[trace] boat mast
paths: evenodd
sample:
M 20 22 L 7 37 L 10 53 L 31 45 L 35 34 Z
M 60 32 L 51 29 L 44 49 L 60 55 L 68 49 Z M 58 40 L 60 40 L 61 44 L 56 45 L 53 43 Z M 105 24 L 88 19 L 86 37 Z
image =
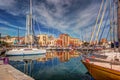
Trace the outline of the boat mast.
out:
M 30 29 L 31 33 L 31 49 L 32 47 L 32 41 L 33 37 L 32 32 L 32 0 L 30 0 L 30 15 L 29 13 L 30 21 L 30 27 L 31 31 Z
M 27 45 L 28 43 L 28 47 L 31 48 L 32 48 L 33 39 L 33 35 L 32 30 L 33 32 L 32 28 L 33 30 L 32 25 L 32 0 L 30 0 L 30 3 L 29 14 L 27 14 L 26 19 L 26 41 L 25 41 Z
M 19 25 L 18 27 L 18 45 L 19 43 Z
M 117 20 L 118 24 L 117 22 L 118 26 L 118 32 L 117 30 L 118 40 L 119 45 L 118 49 L 120 53 L 120 32 L 119 34 L 120 30 L 120 0 L 118 0 L 118 4 L 117 15 Z

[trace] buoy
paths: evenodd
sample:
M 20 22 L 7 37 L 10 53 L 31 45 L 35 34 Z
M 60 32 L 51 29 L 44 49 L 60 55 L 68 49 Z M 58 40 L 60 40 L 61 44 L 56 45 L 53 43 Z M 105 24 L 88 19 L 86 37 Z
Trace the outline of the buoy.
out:
M 89 63 L 91 61 L 89 59 L 85 59 L 85 61 Z
M 5 64 L 8 64 L 9 60 L 9 58 L 5 57 L 3 60 L 4 65 Z

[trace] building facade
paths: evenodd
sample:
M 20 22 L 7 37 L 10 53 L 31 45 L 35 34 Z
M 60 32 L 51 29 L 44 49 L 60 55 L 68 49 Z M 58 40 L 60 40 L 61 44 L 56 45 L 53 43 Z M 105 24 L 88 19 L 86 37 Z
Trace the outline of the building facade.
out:
M 61 39 L 61 44 L 59 45 L 65 47 L 69 46 L 70 40 L 70 36 L 67 34 L 60 34 L 59 39 L 60 41 Z
M 48 46 L 48 35 L 46 34 L 42 34 L 37 36 L 38 38 L 38 42 L 40 46 Z

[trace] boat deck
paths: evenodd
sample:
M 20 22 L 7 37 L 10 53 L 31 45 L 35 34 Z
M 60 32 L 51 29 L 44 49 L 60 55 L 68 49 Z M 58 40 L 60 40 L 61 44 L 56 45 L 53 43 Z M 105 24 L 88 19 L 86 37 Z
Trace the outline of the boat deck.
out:
M 120 71 L 120 65 L 116 65 L 108 63 L 98 62 L 94 62 L 92 61 L 90 62 L 96 65 L 100 66 L 111 69 L 115 70 Z
M 111 52 L 113 51 L 110 52 L 106 52 L 102 54 L 97 54 L 99 55 L 99 56 L 98 58 L 96 53 L 96 55 L 93 59 L 93 57 L 89 57 L 90 63 L 103 67 L 115 70 L 120 71 L 120 53 L 116 52 Z M 116 58 L 116 54 L 118 56 L 117 59 L 119 60 L 115 60 Z M 104 56 L 105 58 L 103 58 Z M 100 56 L 101 55 L 101 58 Z M 106 57 L 106 56 L 107 56 L 108 57 Z
M 34 79 L 21 72 L 10 65 L 8 64 L 3 64 L 0 62 L 1 63 L 0 66 L 0 80 L 34 80 Z

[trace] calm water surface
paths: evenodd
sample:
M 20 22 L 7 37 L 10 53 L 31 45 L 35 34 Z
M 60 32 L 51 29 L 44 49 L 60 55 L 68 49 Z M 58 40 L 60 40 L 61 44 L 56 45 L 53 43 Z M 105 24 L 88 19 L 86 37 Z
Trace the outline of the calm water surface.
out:
M 91 80 L 91 77 L 88 73 L 87 75 L 87 70 L 81 62 L 81 57 L 79 52 L 75 51 L 51 51 L 47 52 L 47 53 L 43 55 L 27 56 L 13 56 L 9 57 L 10 61 L 10 64 L 19 70 L 25 73 L 30 76 L 31 76 L 36 80 Z M 32 61 L 26 63 L 22 60 L 25 59 L 32 59 Z

